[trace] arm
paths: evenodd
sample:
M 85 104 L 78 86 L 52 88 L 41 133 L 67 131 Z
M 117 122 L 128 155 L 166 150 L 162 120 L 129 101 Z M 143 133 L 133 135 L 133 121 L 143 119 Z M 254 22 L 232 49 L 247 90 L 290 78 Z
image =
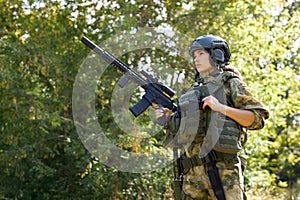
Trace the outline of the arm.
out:
M 215 97 L 211 96 L 206 96 L 208 97 L 203 98 L 203 108 L 204 110 L 206 106 L 210 107 L 211 109 L 217 112 L 219 112 L 232 119 L 239 123 L 241 125 L 245 127 L 247 127 L 251 125 L 255 120 L 255 116 L 253 112 L 249 110 L 240 109 L 231 107 L 226 105 L 221 104 Z

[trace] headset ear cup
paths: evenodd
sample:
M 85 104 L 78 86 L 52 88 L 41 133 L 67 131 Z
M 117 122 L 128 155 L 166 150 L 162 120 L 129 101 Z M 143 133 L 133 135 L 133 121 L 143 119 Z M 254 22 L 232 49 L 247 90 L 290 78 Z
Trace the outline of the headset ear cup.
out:
M 224 53 L 221 49 L 214 49 L 213 51 L 215 58 L 216 61 L 219 62 L 224 63 L 225 62 L 225 58 Z

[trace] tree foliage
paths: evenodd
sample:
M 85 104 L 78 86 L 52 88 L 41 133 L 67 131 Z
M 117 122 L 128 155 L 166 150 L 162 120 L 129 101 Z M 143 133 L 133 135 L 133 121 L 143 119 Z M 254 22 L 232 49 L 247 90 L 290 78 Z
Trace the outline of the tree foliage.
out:
M 27 1 L 0 1 L 0 92 L 1 96 L 0 141 L 0 199 L 148 199 L 161 198 L 169 192 L 173 168 L 169 166 L 160 171 L 138 174 L 122 172 L 104 165 L 87 151 L 78 136 L 72 116 L 72 93 L 75 79 L 81 64 L 90 51 L 80 41 L 81 36 L 85 35 L 98 43 L 106 40 L 115 34 L 125 31 L 133 33 L 143 27 L 169 27 L 181 33 L 191 40 L 203 34 L 216 34 L 226 39 L 230 43 L 232 54 L 231 63 L 241 71 L 243 78 L 255 96 L 268 106 L 271 116 L 263 130 L 251 131 L 244 154 L 248 157 L 246 180 L 249 195 L 256 194 L 268 197 L 297 198 L 300 192 L 295 189 L 299 186 L 300 164 L 300 125 L 300 106 L 299 42 L 300 2 L 283 0 L 269 1 L 262 0 L 248 1 L 235 0 L 231 1 L 216 0 L 208 1 L 144 1 L 136 0 L 94 1 L 90 0 L 66 1 L 47 0 L 41 1 L 29 0 Z M 121 74 L 111 69 L 96 90 L 96 106 L 99 122 L 109 133 L 109 138 L 122 148 L 135 152 L 158 151 L 164 146 L 164 133 L 141 139 L 128 136 L 117 127 L 110 110 L 111 93 Z M 162 66 L 154 69 L 163 77 L 169 77 L 167 69 L 171 68 L 185 77 L 182 85 L 186 87 L 193 82 L 194 74 L 193 66 L 177 57 L 171 56 L 161 50 L 153 49 L 142 49 L 122 55 L 121 59 L 135 68 L 141 64 L 158 63 Z M 157 127 L 149 122 L 148 112 L 135 121 L 150 131 Z M 174 89 L 178 89 L 177 81 L 168 83 Z M 138 90 L 135 98 L 139 98 Z

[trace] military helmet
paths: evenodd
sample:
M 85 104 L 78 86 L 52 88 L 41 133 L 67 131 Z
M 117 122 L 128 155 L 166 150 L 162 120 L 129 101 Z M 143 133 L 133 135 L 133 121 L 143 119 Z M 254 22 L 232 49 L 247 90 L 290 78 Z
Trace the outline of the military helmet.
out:
M 222 67 L 229 64 L 230 57 L 231 55 L 230 48 L 228 44 L 225 40 L 220 37 L 212 35 L 205 35 L 199 37 L 191 43 L 189 51 L 189 52 L 192 57 L 195 50 L 200 50 L 204 49 L 208 51 L 210 53 L 210 57 L 213 65 L 218 67 Z

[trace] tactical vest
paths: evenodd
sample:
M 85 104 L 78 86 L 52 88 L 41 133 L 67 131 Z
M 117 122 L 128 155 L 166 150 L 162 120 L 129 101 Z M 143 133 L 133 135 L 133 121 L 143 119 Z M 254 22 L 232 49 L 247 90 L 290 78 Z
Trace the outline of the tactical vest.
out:
M 209 108 L 202 110 L 202 99 L 207 96 L 211 95 L 217 98 L 220 103 L 233 107 L 229 94 L 225 94 L 225 86 L 227 81 L 232 78 L 236 78 L 238 77 L 231 72 L 225 71 L 214 78 L 213 80 L 201 85 L 197 84 L 192 86 L 186 93 L 181 96 L 179 100 L 180 116 L 180 122 L 177 133 L 178 143 L 192 150 L 194 145 L 201 145 L 201 153 L 207 153 L 213 149 L 219 152 L 229 153 L 232 154 L 240 151 L 246 141 L 246 132 L 242 126 L 235 121 L 218 112 L 213 111 Z M 191 154 L 197 154 L 200 152 L 195 152 Z

